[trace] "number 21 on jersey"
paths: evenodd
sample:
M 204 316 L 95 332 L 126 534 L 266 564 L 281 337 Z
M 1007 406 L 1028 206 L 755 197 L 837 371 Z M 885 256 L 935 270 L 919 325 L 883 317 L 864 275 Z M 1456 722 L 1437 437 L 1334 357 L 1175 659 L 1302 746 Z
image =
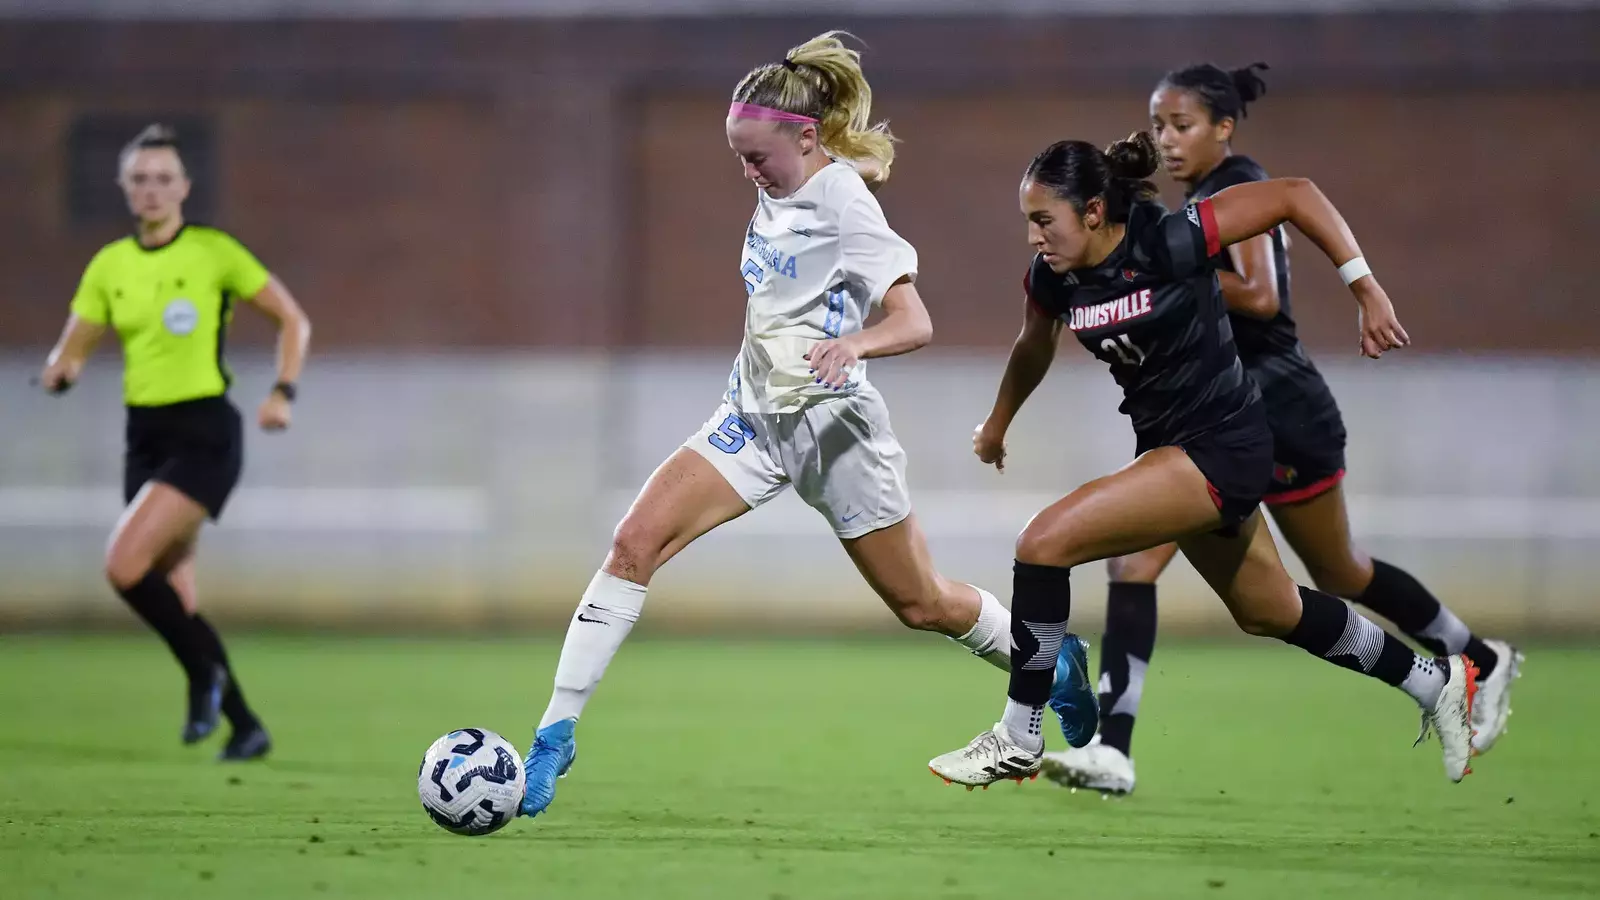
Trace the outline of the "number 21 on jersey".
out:
M 1125 365 L 1142 365 L 1146 358 L 1145 352 L 1132 342 L 1127 334 L 1122 334 L 1112 338 L 1105 338 L 1101 343 L 1101 348 L 1107 352 L 1113 354 Z

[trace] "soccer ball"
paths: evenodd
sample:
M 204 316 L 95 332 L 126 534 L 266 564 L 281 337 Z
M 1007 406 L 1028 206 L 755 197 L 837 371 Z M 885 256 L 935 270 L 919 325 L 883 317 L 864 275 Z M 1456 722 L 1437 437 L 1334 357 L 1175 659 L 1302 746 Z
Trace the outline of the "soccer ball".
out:
M 455 834 L 478 836 L 494 833 L 515 817 L 524 793 L 525 777 L 515 746 L 499 735 L 486 729 L 468 728 L 450 732 L 434 742 L 424 755 L 418 774 L 418 792 L 424 810 L 441 827 Z

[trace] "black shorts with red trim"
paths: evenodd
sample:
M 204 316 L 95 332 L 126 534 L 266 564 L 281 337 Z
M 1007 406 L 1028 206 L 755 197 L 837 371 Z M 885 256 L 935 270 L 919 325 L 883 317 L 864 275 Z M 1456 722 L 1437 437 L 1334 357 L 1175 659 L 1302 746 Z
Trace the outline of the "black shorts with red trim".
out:
M 1238 527 L 1255 512 L 1271 484 L 1274 466 L 1272 433 L 1262 403 L 1253 403 L 1219 427 L 1178 443 L 1205 477 L 1213 501 L 1222 517 L 1222 527 L 1218 532 L 1226 536 L 1237 534 Z
M 1177 444 L 1190 458 L 1206 479 L 1208 490 L 1223 520 L 1218 532 L 1224 536 L 1235 536 L 1239 528 L 1257 509 L 1271 485 L 1274 467 L 1272 434 L 1263 404 L 1259 400 L 1249 404 L 1222 424 L 1193 437 L 1181 440 Z M 1140 447 L 1140 453 L 1153 448 Z
M 1330 404 L 1313 416 L 1296 415 L 1293 411 L 1269 408 L 1269 419 L 1274 443 L 1272 483 L 1263 499 L 1268 505 L 1281 505 L 1302 502 L 1322 495 L 1340 484 L 1345 474 L 1346 432 L 1337 408 Z

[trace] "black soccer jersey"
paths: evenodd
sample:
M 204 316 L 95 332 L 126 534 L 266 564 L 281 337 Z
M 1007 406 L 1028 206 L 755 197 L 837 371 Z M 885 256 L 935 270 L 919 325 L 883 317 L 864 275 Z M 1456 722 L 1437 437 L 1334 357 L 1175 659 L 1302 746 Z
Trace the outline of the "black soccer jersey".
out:
M 1338 415 L 1332 395 L 1298 339 L 1290 301 L 1290 278 L 1285 229 L 1281 226 L 1270 232 L 1280 306 L 1278 314 L 1268 321 L 1235 312 L 1230 315 L 1236 346 L 1244 367 L 1261 388 L 1270 418 L 1283 427 L 1303 425 L 1306 421 Z M 1229 156 L 1195 185 L 1188 198 L 1192 201 L 1203 200 L 1230 186 L 1269 179 L 1266 170 L 1247 156 Z M 1216 270 L 1235 271 L 1230 254 L 1222 251 L 1213 261 Z
M 1130 417 L 1138 440 L 1138 452 L 1183 442 L 1225 423 L 1259 400 L 1261 394 L 1241 364 L 1213 268 L 1213 260 L 1221 249 L 1209 201 L 1202 201 L 1170 215 L 1157 203 L 1136 204 L 1130 214 L 1125 238 L 1099 267 L 1056 274 L 1036 256 L 1025 283 L 1030 301 L 1044 314 L 1062 321 L 1091 353 L 1108 364 L 1125 397 L 1119 410 Z

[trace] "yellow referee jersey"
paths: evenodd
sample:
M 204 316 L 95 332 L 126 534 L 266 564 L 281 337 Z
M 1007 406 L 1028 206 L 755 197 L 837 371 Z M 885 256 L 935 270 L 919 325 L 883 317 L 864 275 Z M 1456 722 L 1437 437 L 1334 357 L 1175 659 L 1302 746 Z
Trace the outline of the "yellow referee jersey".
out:
M 113 327 L 122 342 L 125 360 L 124 395 L 127 406 L 161 406 L 225 393 L 232 379 L 223 357 L 226 331 L 236 299 L 252 299 L 266 286 L 270 274 L 242 244 L 221 230 L 187 223 L 168 244 L 145 249 L 132 235 L 106 246 L 90 261 L 71 305 L 72 313 L 87 321 Z

